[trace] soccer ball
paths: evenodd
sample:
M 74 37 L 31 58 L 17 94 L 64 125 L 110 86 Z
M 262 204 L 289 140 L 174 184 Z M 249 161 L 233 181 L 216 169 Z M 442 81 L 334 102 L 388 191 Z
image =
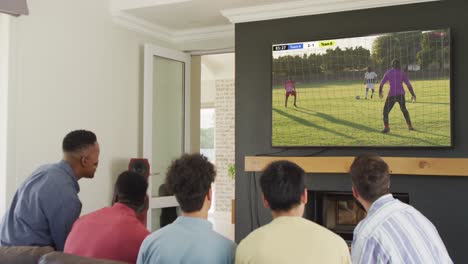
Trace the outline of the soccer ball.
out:
M 361 99 L 360 98 L 360 96 L 358 95 L 354 98 L 357 100 Z

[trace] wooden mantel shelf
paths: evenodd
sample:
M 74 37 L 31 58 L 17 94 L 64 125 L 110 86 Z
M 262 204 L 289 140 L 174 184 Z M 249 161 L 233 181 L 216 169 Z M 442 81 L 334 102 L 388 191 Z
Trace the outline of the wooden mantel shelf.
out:
M 413 157 L 382 157 L 388 164 L 392 174 L 415 175 L 450 176 L 468 176 L 468 158 L 435 158 Z M 307 173 L 347 173 L 354 158 L 349 156 L 343 157 L 282 157 L 260 156 L 245 156 L 245 171 L 252 172 L 261 171 L 271 162 L 279 160 L 288 160 L 294 162 L 303 168 Z

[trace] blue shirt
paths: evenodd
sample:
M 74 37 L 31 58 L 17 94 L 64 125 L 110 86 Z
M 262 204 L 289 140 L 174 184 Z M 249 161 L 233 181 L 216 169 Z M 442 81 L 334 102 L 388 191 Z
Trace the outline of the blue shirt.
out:
M 137 264 L 170 264 L 189 263 L 212 264 L 225 264 L 234 263 L 235 251 L 236 246 L 234 242 L 225 238 L 219 234 L 212 230 L 212 225 L 208 220 L 197 218 L 180 216 L 173 223 L 162 228 L 153 233 L 144 240 L 139 252 Z
M 417 263 L 426 264 L 435 263 L 440 264 L 453 263 L 449 256 L 444 244 L 433 224 L 417 210 L 411 206 L 394 199 L 391 194 L 387 194 L 376 200 L 371 206 L 365 219 L 362 220 L 354 230 L 354 238 L 352 248 L 352 263 L 356 264 L 363 263 L 403 263 L 408 264 Z
M 17 189 L 10 207 L 4 217 L 0 226 L 0 246 L 51 246 L 58 250 L 63 251 L 65 241 L 75 220 L 79 217 L 81 210 L 81 203 L 78 197 L 79 187 L 76 176 L 67 162 L 63 160 L 57 163 L 41 166 Z

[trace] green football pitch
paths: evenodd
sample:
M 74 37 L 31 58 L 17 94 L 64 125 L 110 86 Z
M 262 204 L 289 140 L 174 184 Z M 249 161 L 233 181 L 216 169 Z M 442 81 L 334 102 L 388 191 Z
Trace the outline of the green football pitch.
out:
M 277 86 L 273 88 L 272 101 L 272 146 L 279 146 L 438 146 L 450 146 L 451 142 L 450 111 L 450 97 L 449 80 L 417 80 L 412 82 L 417 98 L 416 102 L 411 102 L 411 94 L 406 90 L 406 103 L 415 131 L 409 131 L 398 103 L 396 103 L 389 115 L 390 131 L 387 135 L 382 133 L 383 125 L 383 108 L 389 87 L 387 83 L 384 87 L 384 98 L 380 99 L 378 95 L 378 84 L 376 84 L 374 96 L 370 100 L 370 89 L 367 101 L 365 97 L 365 85 L 361 82 L 335 82 L 307 84 L 296 83 L 297 99 L 297 107 L 293 106 L 294 97 L 290 96 L 287 109 L 284 105 L 285 93 L 283 86 Z

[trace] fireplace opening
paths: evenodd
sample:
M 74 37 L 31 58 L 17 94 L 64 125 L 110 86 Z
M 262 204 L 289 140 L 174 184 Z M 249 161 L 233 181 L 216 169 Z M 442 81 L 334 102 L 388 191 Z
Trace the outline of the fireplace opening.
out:
M 339 235 L 346 241 L 349 243 L 352 241 L 354 228 L 366 216 L 366 212 L 362 206 L 355 200 L 351 192 L 321 191 L 312 191 L 308 190 L 308 201 L 305 212 L 305 218 L 309 219 L 325 227 Z M 393 193 L 393 196 L 403 202 L 409 204 L 409 195 L 402 193 Z

